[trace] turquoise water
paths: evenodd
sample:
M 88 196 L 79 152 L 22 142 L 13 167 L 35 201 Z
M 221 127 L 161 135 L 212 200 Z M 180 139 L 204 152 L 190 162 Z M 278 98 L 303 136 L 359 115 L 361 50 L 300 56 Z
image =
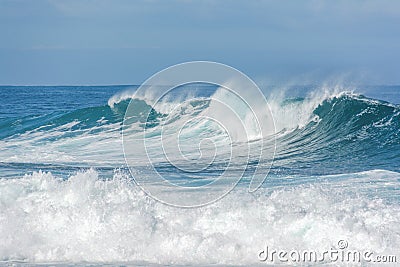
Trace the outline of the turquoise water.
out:
M 247 165 L 246 172 L 238 187 L 219 202 L 196 209 L 180 209 L 167 206 L 148 197 L 135 184 L 125 163 L 121 138 L 121 128 L 127 106 L 131 100 L 137 112 L 131 120 L 133 131 L 149 130 L 147 137 L 150 143 L 161 134 L 161 126 L 173 129 L 182 120 L 188 120 L 206 112 L 212 104 L 211 98 L 219 89 L 212 86 L 198 86 L 183 89 L 156 107 L 150 107 L 145 97 L 132 99 L 136 86 L 109 86 L 17 87 L 1 86 L 0 92 L 0 259 L 6 262 L 85 262 L 102 263 L 123 262 L 153 264 L 258 264 L 257 252 L 267 243 L 279 248 L 321 248 L 333 246 L 340 239 L 346 239 L 354 250 L 369 249 L 381 254 L 397 254 L 400 243 L 400 160 L 400 87 L 392 86 L 361 87 L 354 90 L 323 88 L 319 86 L 299 86 L 287 89 L 284 95 L 279 87 L 264 90 L 274 116 L 276 127 L 276 151 L 272 167 L 257 158 L 244 162 L 239 157 L 231 159 L 233 166 Z M 213 181 L 227 166 L 227 154 L 222 150 L 219 158 L 205 170 L 195 174 L 182 171 L 159 155 L 155 147 L 150 147 L 155 168 L 173 183 L 196 186 Z M 201 128 L 190 124 L 185 127 L 184 137 L 198 141 L 201 136 L 212 137 L 217 145 L 225 140 L 223 133 L 205 123 Z M 246 190 L 255 165 L 270 172 L 267 179 L 256 193 L 250 194 Z M 200 161 L 194 156 L 196 147 L 184 147 L 192 163 Z M 137 153 L 137 168 L 145 170 L 144 155 Z M 151 117 L 142 117 L 146 110 L 151 110 Z M 249 140 L 250 145 L 257 145 L 258 140 Z M 189 97 L 184 90 L 195 91 Z M 235 143 L 231 144 L 240 148 L 244 143 Z M 205 146 L 203 153 L 207 154 L 209 147 Z M 180 104 L 179 113 L 173 108 Z

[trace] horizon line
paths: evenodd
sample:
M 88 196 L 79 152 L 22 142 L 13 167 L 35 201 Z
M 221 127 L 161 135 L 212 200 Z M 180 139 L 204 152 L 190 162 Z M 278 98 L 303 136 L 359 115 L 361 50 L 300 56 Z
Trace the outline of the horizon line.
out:
M 127 86 L 140 86 L 143 84 L 60 84 L 56 85 L 52 84 L 18 84 L 0 84 L 0 87 L 110 87 L 114 86 L 118 87 Z M 352 83 L 343 83 L 343 85 L 364 86 L 400 86 L 400 82 L 399 84 L 357 84 L 356 85 Z M 308 83 L 306 84 L 301 83 L 297 84 L 293 84 L 289 86 L 310 86 L 321 85 L 325 83 Z M 285 83 L 278 83 L 274 84 L 268 84 L 268 86 L 274 86 L 285 85 Z M 147 85 L 150 86 L 171 86 L 169 85 Z

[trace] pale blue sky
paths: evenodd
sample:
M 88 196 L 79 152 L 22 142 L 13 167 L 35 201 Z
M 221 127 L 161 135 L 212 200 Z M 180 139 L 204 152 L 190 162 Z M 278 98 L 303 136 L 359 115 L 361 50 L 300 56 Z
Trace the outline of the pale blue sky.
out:
M 168 66 L 190 60 L 209 60 L 228 64 L 244 72 L 257 81 L 264 82 L 288 81 L 310 83 L 320 82 L 326 79 L 341 79 L 372 84 L 400 84 L 400 1 L 377 0 L 373 1 L 223 1 L 190 1 L 70 0 L 0 0 L 0 84 L 25 85 L 29 84 L 46 85 L 83 84 L 139 84 L 151 75 Z

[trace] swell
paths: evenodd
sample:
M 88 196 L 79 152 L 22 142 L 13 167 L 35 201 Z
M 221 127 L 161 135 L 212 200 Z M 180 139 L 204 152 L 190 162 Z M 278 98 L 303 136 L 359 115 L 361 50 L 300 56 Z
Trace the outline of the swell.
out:
M 301 98 L 276 98 L 272 97 L 268 99 L 276 124 L 277 151 L 274 165 L 276 169 L 307 170 L 314 172 L 323 172 L 334 173 L 346 168 L 353 168 L 353 171 L 360 171 L 366 168 L 382 168 L 395 171 L 399 170 L 396 161 L 400 155 L 400 110 L 399 106 L 351 93 L 342 92 L 333 94 L 311 95 Z M 20 118 L 3 120 L 0 124 L 0 141 L 9 152 L 22 145 L 35 151 L 48 145 L 50 150 L 45 160 L 39 158 L 34 162 L 52 162 L 62 158 L 67 162 L 71 161 L 69 156 L 75 152 L 77 156 L 71 160 L 77 162 L 86 154 L 93 155 L 100 150 L 111 155 L 106 161 L 113 161 L 112 157 L 119 157 L 115 161 L 121 160 L 120 146 L 107 146 L 111 138 L 119 139 L 121 126 L 127 106 L 131 100 L 135 108 L 131 119 L 139 131 L 145 127 L 152 128 L 152 135 L 160 134 L 159 125 L 169 125 L 172 129 L 177 121 L 194 117 L 208 109 L 212 100 L 206 96 L 181 95 L 181 97 L 161 101 L 156 107 L 150 107 L 145 100 L 152 96 L 143 96 L 135 98 L 126 93 L 118 97 L 111 98 L 108 105 L 80 109 L 70 112 L 60 112 L 39 116 L 28 116 Z M 203 124 L 202 128 L 195 127 L 188 129 L 189 135 L 199 135 L 199 131 L 210 131 L 216 135 L 221 134 Z M 2 152 L 4 161 L 20 162 L 17 156 L 13 158 Z M 26 156 L 21 162 L 25 162 L 28 158 L 36 157 L 38 153 Z M 100 158 L 92 157 L 92 163 Z M 57 159 L 51 159 L 52 152 Z M 179 103 L 180 109 L 174 109 Z M 144 116 L 149 112 L 150 116 Z M 80 140 L 86 140 L 83 144 Z

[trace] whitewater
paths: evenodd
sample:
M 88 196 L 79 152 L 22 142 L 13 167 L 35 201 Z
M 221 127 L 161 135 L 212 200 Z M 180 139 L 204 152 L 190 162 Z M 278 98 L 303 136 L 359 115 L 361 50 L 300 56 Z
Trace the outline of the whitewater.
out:
M 136 86 L 74 87 L 0 87 L 0 259 L 2 264 L 88 264 L 183 265 L 264 265 L 273 263 L 260 262 L 258 255 L 266 246 L 290 250 L 314 249 L 320 251 L 337 246 L 338 240 L 346 240 L 350 249 L 361 251 L 369 250 L 378 255 L 395 255 L 400 262 L 400 163 L 400 112 L 398 87 L 357 88 L 350 90 L 344 87 L 308 86 L 292 88 L 283 93 L 281 87 L 264 91 L 275 122 L 275 133 L 263 139 L 265 151 L 274 148 L 274 162 L 240 154 L 230 158 L 228 146 L 240 152 L 244 146 L 258 147 L 262 135 L 249 117 L 247 108 L 216 86 L 196 84 L 183 86 L 153 106 L 149 105 L 154 97 L 157 86 L 147 88 L 142 95 L 136 95 Z M 179 208 L 163 204 L 143 192 L 126 166 L 121 135 L 125 113 L 129 103 L 135 107 L 127 129 L 133 136 L 140 135 L 146 128 L 147 152 L 157 170 L 170 181 L 184 186 L 199 186 L 210 183 L 226 168 L 228 159 L 233 170 L 245 169 L 243 177 L 235 188 L 219 201 L 197 208 Z M 230 136 L 217 125 L 197 118 L 216 112 L 216 99 L 230 102 L 244 122 L 248 135 L 241 135 L 240 125 L 230 124 L 230 128 L 238 130 Z M 159 135 L 173 133 L 181 125 L 181 136 L 183 144 L 179 153 L 159 154 Z M 247 191 L 255 165 L 269 175 L 261 187 L 254 194 Z M 143 153 L 131 153 L 137 169 L 146 173 L 146 167 Z M 197 172 L 182 172 L 178 170 L 197 170 L 211 160 L 208 170 Z M 179 199 L 178 192 L 169 191 L 171 198 Z M 149 111 L 150 117 L 143 116 Z

